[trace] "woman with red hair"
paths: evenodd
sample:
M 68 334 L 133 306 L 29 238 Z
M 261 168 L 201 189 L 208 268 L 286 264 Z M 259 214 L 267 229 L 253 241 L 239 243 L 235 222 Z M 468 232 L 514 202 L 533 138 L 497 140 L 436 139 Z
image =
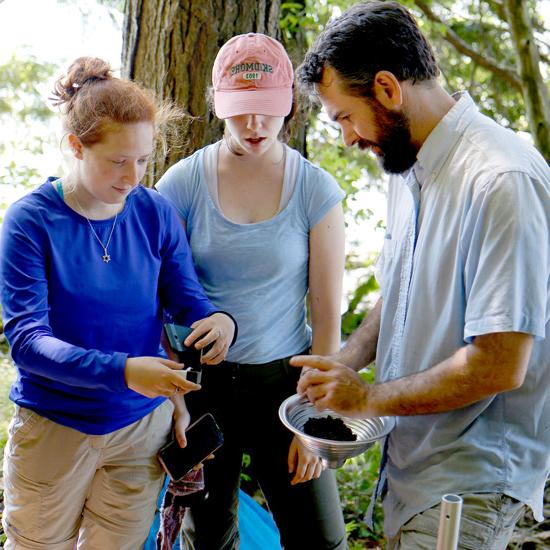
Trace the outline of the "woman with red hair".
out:
M 53 177 L 9 208 L 2 227 L 0 268 L 4 327 L 18 374 L 10 395 L 16 406 L 5 451 L 3 527 L 7 535 L 6 549 L 72 549 L 135 550 L 144 544 L 164 475 L 155 455 L 170 434 L 174 406 L 165 398 L 201 388 L 180 375 L 181 364 L 157 356 L 164 313 L 195 329 L 186 342 L 200 348 L 213 344 L 202 360 L 210 365 L 223 360 L 235 334 L 234 321 L 209 301 L 197 279 L 188 245 L 175 211 L 162 196 L 139 185 L 152 153 L 155 135 L 162 135 L 163 126 L 179 117 L 173 108 L 159 106 L 152 95 L 137 84 L 113 77 L 108 65 L 100 59 L 78 58 L 55 86 L 56 104 L 61 105 L 73 165 L 62 178 Z

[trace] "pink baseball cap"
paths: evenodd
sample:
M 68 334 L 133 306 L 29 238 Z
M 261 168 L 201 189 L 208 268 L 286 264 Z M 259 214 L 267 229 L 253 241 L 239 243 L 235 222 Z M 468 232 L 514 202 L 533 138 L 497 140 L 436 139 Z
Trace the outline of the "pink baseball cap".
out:
M 286 116 L 291 112 L 292 104 L 293 69 L 291 62 L 282 44 L 270 37 L 263 34 L 249 33 L 233 37 L 222 46 L 215 60 L 212 73 L 212 78 L 214 93 L 214 104 L 216 116 L 222 119 L 245 114 L 259 114 L 273 116 Z

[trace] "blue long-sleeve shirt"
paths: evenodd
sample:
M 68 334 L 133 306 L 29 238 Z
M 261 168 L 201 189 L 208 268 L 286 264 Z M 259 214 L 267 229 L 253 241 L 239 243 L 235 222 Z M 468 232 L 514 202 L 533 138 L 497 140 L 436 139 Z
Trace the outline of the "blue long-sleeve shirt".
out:
M 163 398 L 150 399 L 130 390 L 125 383 L 124 370 L 127 357 L 158 355 L 164 309 L 178 322 L 187 325 L 216 311 L 197 280 L 187 240 L 175 210 L 156 192 L 138 186 L 128 196 L 124 209 L 118 216 L 109 246 L 110 263 L 102 261 L 103 252 L 86 219 L 67 206 L 52 186 L 51 179 L 11 206 L 5 215 L 0 242 L 0 269 L 4 329 L 18 373 L 9 397 L 18 405 L 29 408 L 54 421 L 89 434 L 106 434 L 137 421 L 163 402 Z M 115 220 L 90 221 L 102 242 L 106 243 L 114 221 Z

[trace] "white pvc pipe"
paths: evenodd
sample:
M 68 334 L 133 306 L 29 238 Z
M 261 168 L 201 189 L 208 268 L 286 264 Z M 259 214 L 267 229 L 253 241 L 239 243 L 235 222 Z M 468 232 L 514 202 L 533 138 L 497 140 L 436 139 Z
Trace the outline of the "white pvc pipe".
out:
M 458 545 L 462 505 L 463 501 L 460 496 L 453 494 L 447 494 L 442 496 L 437 545 L 436 550 L 456 550 Z

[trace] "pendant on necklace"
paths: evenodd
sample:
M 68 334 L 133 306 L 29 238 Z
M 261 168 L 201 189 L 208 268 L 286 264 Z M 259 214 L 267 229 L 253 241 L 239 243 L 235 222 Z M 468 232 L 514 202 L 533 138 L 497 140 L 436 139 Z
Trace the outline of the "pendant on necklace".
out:
M 99 237 L 90 220 L 86 215 L 77 198 L 74 194 L 74 199 L 80 213 L 85 218 L 92 233 L 95 238 L 100 245 L 104 252 L 102 259 L 104 263 L 108 263 L 112 260 L 107 250 L 111 240 L 116 224 L 118 215 L 118 211 L 115 215 L 114 220 L 105 246 L 102 241 Z

